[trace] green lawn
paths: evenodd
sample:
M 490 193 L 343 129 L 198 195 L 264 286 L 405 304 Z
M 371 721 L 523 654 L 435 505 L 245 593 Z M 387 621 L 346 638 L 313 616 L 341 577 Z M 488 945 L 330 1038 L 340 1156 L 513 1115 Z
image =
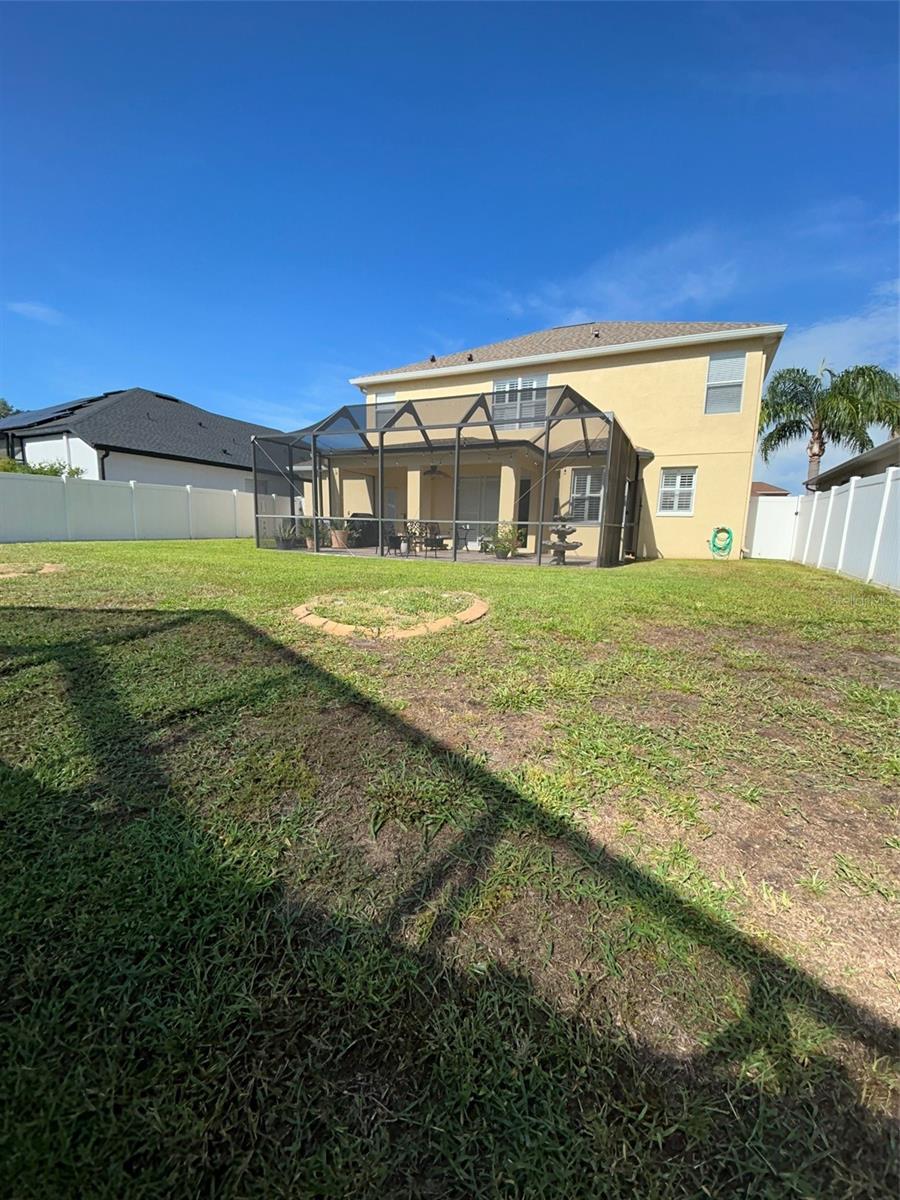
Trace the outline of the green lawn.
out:
M 369 560 L 256 551 L 244 543 L 3 546 L 6 563 L 61 563 L 58 573 L 0 578 L 0 794 L 2 798 L 2 1194 L 13 1197 L 526 1197 L 894 1197 L 898 1188 L 889 1119 L 896 1098 L 897 924 L 897 601 L 883 592 L 787 564 L 659 562 L 604 572 Z M 334 615 L 389 611 L 394 586 L 401 614 L 457 608 L 456 593 L 476 593 L 492 606 L 482 622 L 404 641 L 329 638 L 297 622 L 290 609 L 314 596 Z

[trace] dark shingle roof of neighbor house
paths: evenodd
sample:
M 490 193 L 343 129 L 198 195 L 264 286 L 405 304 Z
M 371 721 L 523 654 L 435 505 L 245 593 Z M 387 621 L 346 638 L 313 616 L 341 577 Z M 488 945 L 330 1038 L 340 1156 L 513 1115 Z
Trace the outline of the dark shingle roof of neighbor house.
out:
M 574 325 L 560 326 L 449 354 L 371 373 L 375 375 L 390 375 L 422 370 L 435 370 L 477 363 L 594 349 L 671 338 L 693 337 L 736 330 L 773 329 L 762 323 L 734 322 L 615 322 L 590 322 Z
M 129 388 L 42 409 L 15 414 L 0 421 L 0 433 L 9 432 L 25 437 L 50 436 L 69 432 L 95 447 L 249 468 L 251 462 L 250 443 L 251 436 L 278 433 L 275 429 L 215 414 L 174 397 L 141 388 Z

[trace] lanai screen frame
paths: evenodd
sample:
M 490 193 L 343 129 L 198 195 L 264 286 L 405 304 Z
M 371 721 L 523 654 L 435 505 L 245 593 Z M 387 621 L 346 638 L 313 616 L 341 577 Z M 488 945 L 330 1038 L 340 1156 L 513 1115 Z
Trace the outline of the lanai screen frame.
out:
M 387 453 L 452 452 L 453 472 L 451 535 L 453 561 L 458 557 L 460 463 L 469 450 L 541 449 L 538 513 L 537 528 L 535 559 L 540 566 L 544 556 L 544 531 L 563 520 L 581 527 L 600 527 L 595 566 L 619 565 L 628 549 L 633 553 L 640 514 L 641 466 L 652 454 L 636 450 L 614 414 L 603 412 L 568 385 L 540 388 L 546 398 L 545 415 L 539 420 L 520 416 L 498 419 L 492 405 L 498 396 L 508 404 L 513 396 L 520 407 L 523 397 L 534 400 L 534 389 L 428 397 L 394 402 L 394 412 L 381 424 L 370 425 L 378 410 L 375 404 L 344 405 L 315 424 L 293 432 L 252 437 L 252 455 L 256 543 L 260 547 L 260 526 L 259 497 L 267 494 L 259 485 L 266 475 L 279 474 L 288 482 L 291 512 L 273 519 L 312 519 L 314 552 L 321 551 L 320 523 L 335 518 L 324 515 L 323 470 L 331 480 L 331 459 L 359 456 L 378 463 L 373 501 L 374 514 L 365 520 L 377 523 L 377 556 L 385 556 L 384 524 L 396 521 L 385 517 L 385 434 L 403 431 L 417 436 L 421 442 L 389 447 Z M 550 450 L 551 431 L 563 422 L 580 423 L 583 458 L 602 460 L 605 473 L 602 508 L 597 521 L 565 516 L 545 519 L 548 477 L 562 465 Z M 446 404 L 470 401 L 459 421 L 424 421 L 419 410 L 437 403 Z M 302 495 L 303 465 L 308 463 L 305 475 L 311 485 L 312 513 L 296 513 L 296 495 Z M 597 438 L 588 438 L 587 420 L 606 424 L 605 450 L 597 449 Z M 465 445 L 465 430 L 489 430 L 490 440 L 479 438 L 476 444 Z M 436 448 L 434 434 L 450 430 L 453 437 Z M 498 429 L 508 432 L 538 432 L 520 438 L 498 437 Z M 335 447 L 335 438 L 352 440 L 356 449 Z M 288 473 L 269 452 L 277 446 Z M 414 425 L 398 427 L 404 416 L 412 419 Z M 561 461 L 574 456 L 571 447 Z

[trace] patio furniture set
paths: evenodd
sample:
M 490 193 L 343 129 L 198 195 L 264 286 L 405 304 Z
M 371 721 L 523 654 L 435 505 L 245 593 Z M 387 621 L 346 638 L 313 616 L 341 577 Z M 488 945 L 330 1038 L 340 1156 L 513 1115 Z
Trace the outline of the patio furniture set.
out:
M 438 523 L 410 520 L 402 523 L 399 528 L 390 523 L 385 523 L 385 554 L 403 557 L 416 556 L 421 552 L 426 558 L 430 553 L 436 558 L 439 553 L 447 551 L 452 534 L 443 534 Z M 470 526 L 466 525 L 458 525 L 456 532 L 456 548 L 466 550 L 468 543 Z

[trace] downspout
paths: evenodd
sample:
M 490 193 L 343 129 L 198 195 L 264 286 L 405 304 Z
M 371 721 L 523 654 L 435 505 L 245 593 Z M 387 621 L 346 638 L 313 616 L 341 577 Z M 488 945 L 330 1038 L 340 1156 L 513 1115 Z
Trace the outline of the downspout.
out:
M 100 479 L 105 481 L 106 475 L 105 462 L 110 453 L 110 449 L 103 449 L 98 452 L 98 470 Z

